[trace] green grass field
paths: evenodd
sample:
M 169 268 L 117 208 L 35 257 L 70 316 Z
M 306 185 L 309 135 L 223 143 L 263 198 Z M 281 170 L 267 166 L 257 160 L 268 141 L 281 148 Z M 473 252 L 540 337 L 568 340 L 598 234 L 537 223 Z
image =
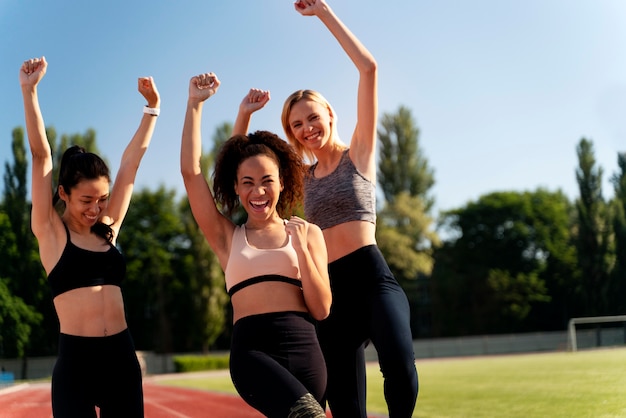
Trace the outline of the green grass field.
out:
M 505 418 L 573 418 L 577 417 L 600 418 L 626 417 L 626 348 L 617 348 L 586 351 L 497 356 L 417 360 L 420 385 L 420 390 L 414 417 L 427 418 L 472 417 Z M 236 393 L 233 387 L 228 373 L 218 373 L 210 377 L 190 373 L 177 378 L 158 380 L 161 384 L 190 387 L 208 390 Z M 382 378 L 376 364 L 370 364 L 368 368 L 368 411 L 377 414 L 387 414 L 382 390 Z

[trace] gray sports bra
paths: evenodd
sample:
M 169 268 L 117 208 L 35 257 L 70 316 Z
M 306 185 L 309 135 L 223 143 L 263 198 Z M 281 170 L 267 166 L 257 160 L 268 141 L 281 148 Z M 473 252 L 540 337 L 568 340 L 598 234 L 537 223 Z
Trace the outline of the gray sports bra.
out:
M 358 220 L 376 223 L 376 190 L 375 185 L 363 176 L 357 169 L 350 158 L 347 150 L 345 150 L 336 169 L 328 175 L 320 178 L 315 178 L 314 173 L 317 163 L 311 166 L 305 180 L 304 212 L 308 222 L 317 224 L 322 230 L 346 222 Z

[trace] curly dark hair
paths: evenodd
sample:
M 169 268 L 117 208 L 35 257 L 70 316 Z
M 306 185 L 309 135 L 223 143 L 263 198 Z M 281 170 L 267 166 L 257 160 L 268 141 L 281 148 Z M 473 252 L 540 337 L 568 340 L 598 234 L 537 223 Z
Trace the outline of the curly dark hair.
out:
M 59 186 L 63 187 L 64 191 L 69 195 L 74 187 L 83 180 L 93 180 L 104 176 L 110 184 L 111 181 L 109 168 L 102 158 L 95 154 L 87 151 L 81 146 L 75 145 L 67 148 L 61 159 L 58 182 Z M 111 243 L 113 238 L 113 234 L 112 227 L 99 221 L 91 227 L 92 232 Z M 59 199 L 58 187 L 53 197 L 53 205 L 56 205 Z
M 213 191 L 216 202 L 222 205 L 224 213 L 229 216 L 241 205 L 235 190 L 235 185 L 237 181 L 237 171 L 241 163 L 248 158 L 258 155 L 266 155 L 275 161 L 278 165 L 280 178 L 284 187 L 277 203 L 277 212 L 282 217 L 288 216 L 294 213 L 303 196 L 305 165 L 300 155 L 284 140 L 272 132 L 261 130 L 246 135 L 236 135 L 227 140 L 221 148 L 216 158 L 214 171 L 212 176 L 213 184 Z

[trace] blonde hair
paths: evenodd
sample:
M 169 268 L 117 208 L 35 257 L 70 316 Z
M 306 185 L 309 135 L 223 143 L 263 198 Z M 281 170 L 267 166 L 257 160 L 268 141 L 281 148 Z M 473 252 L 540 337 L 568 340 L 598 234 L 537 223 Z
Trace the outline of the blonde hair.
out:
M 315 162 L 316 158 L 313 152 L 302 145 L 295 137 L 292 131 L 289 123 L 289 119 L 293 106 L 301 100 L 310 100 L 319 103 L 327 109 L 332 118 L 330 123 L 331 133 L 331 142 L 340 142 L 337 130 L 337 116 L 334 110 L 328 101 L 317 91 L 305 89 L 306 90 L 298 90 L 293 93 L 285 100 L 281 116 L 281 120 L 284 131 L 288 141 L 302 157 L 306 159 L 311 163 Z

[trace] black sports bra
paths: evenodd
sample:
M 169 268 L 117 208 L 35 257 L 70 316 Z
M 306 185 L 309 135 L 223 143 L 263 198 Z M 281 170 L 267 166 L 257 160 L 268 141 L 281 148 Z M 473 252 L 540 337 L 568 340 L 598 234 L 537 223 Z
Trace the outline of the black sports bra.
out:
M 111 285 L 120 286 L 126 274 L 126 264 L 124 258 L 114 245 L 110 244 L 110 249 L 105 252 L 92 251 L 80 248 L 71 242 L 69 230 L 64 223 L 67 235 L 67 242 L 64 250 L 59 260 L 48 276 L 48 282 L 52 292 L 53 298 L 61 294 L 74 289 L 102 285 Z
M 266 275 L 258 276 L 247 279 L 232 286 L 228 291 L 229 296 L 232 297 L 233 294 L 242 289 L 246 287 L 257 283 L 269 281 L 278 281 L 288 283 L 296 286 L 302 288 L 301 280 L 291 278 L 280 275 L 273 275 Z

